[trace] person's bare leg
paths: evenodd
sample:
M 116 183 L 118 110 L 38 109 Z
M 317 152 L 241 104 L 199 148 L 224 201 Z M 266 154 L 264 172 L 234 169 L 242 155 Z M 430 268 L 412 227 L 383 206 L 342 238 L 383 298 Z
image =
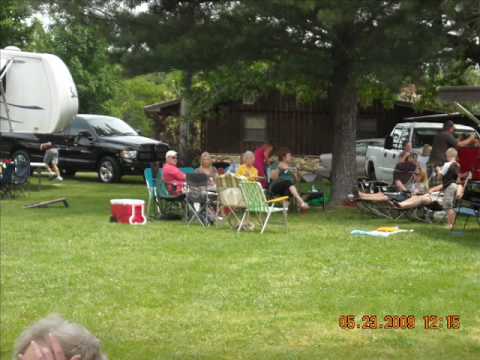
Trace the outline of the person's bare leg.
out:
M 52 167 L 54 172 L 57 177 L 60 177 L 60 172 L 58 166 L 56 164 L 52 164 Z
M 385 194 L 380 192 L 378 193 L 365 193 L 359 192 L 358 195 L 361 200 L 376 202 L 384 202 L 389 200 L 389 199 Z
M 448 229 L 452 230 L 455 223 L 456 214 L 454 209 L 448 209 L 447 211 Z
M 464 195 L 465 187 L 462 185 L 458 185 L 457 189 L 456 198 L 458 199 L 462 199 Z
M 292 186 L 289 186 L 289 190 L 292 195 L 297 200 L 300 205 L 301 208 L 308 208 L 309 206 L 305 202 L 298 192 L 295 186 L 294 185 L 290 185 Z
M 424 195 L 418 196 L 413 196 L 399 203 L 398 204 L 399 207 L 403 209 L 408 209 L 418 207 L 424 205 L 428 205 L 432 203 L 433 202 L 431 198 L 428 194 Z
M 53 165 L 47 165 L 47 169 L 49 173 L 50 176 L 55 176 L 56 174 L 55 169 L 54 171 Z

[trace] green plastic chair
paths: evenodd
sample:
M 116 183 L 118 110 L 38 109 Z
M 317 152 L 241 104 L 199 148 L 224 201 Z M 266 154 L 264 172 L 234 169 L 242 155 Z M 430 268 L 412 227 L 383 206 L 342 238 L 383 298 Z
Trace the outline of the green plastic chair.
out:
M 255 215 L 262 227 L 261 232 L 263 234 L 270 218 L 273 213 L 283 213 L 285 226 L 288 230 L 288 223 L 287 219 L 288 209 L 286 205 L 289 196 L 285 196 L 267 200 L 261 184 L 257 182 L 244 181 L 239 184 L 245 201 L 246 208 L 240 224 L 237 230 L 237 232 L 241 231 L 243 225 L 246 219 L 251 215 Z M 282 204 L 281 208 L 274 206 L 281 203 Z

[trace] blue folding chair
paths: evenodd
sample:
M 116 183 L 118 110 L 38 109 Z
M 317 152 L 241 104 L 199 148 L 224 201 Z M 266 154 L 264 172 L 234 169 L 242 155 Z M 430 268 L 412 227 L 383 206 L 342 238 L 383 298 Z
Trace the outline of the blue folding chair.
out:
M 193 174 L 195 171 L 195 169 L 191 167 L 181 167 L 180 170 L 181 171 L 185 174 L 187 175 L 188 174 Z
M 13 198 L 14 174 L 15 169 L 15 165 L 12 163 L 6 165 L 2 173 L 2 175 L 0 179 L 0 198 L 6 198 L 8 197 Z
M 148 194 L 147 209 L 147 217 L 152 218 L 152 207 L 153 209 L 153 216 L 155 217 L 160 214 L 160 210 L 157 198 L 156 181 L 151 168 L 145 168 L 144 175 L 147 187 Z
M 476 219 L 479 226 L 480 226 L 480 204 L 468 204 L 462 203 L 461 205 L 456 208 L 457 219 L 460 215 L 461 216 L 465 217 L 465 220 L 463 228 L 465 230 L 467 226 L 468 222 L 470 218 Z M 457 220 L 455 223 L 456 224 Z

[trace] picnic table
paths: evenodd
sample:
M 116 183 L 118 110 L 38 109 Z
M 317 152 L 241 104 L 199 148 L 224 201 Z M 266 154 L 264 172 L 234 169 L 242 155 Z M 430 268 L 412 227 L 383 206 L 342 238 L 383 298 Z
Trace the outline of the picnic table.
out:
M 37 187 L 39 187 L 41 184 L 41 180 L 42 176 L 41 176 L 43 171 L 48 171 L 48 168 L 46 164 L 42 162 L 30 162 L 31 173 L 33 177 L 37 177 L 38 179 Z

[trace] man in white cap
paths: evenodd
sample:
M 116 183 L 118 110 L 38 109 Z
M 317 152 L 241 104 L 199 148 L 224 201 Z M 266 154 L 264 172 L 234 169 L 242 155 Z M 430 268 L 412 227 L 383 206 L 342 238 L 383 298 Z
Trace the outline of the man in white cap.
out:
M 163 179 L 167 186 L 169 192 L 174 195 L 178 195 L 183 193 L 185 186 L 186 179 L 186 175 L 177 167 L 177 152 L 173 150 L 169 150 L 166 154 L 166 162 L 163 167 Z

